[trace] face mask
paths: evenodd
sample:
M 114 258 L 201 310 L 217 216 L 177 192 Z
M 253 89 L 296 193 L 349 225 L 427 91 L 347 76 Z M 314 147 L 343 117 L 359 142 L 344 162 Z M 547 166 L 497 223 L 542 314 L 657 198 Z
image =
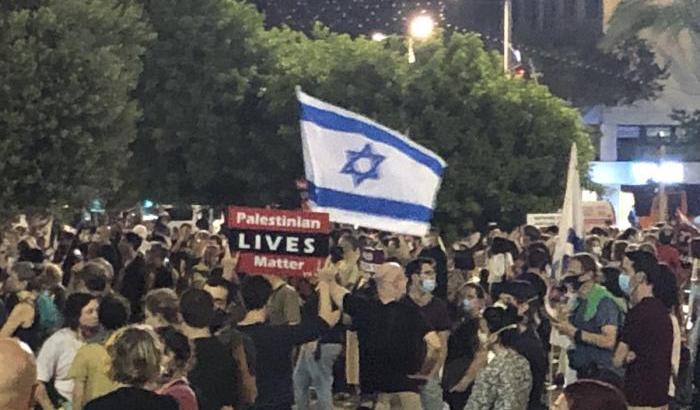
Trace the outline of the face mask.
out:
M 468 299 L 464 299 L 462 302 L 462 307 L 465 312 L 469 313 L 474 309 L 475 305 L 472 301 Z
M 577 304 L 577 297 L 575 293 L 567 293 L 567 308 L 570 312 L 574 310 L 576 308 Z
M 632 289 L 630 285 L 630 276 L 628 275 L 621 274 L 618 278 L 618 284 L 623 293 L 629 297 L 632 293 Z
M 563 284 L 566 285 L 570 286 L 574 291 L 578 291 L 582 286 L 585 282 L 581 282 L 579 279 L 581 275 L 577 276 L 572 276 L 568 277 L 563 280 Z
M 426 292 L 431 293 L 435 290 L 436 286 L 436 281 L 432 279 L 428 279 L 426 280 L 422 280 L 421 283 L 421 288 Z
M 489 339 L 489 334 L 480 330 L 478 332 L 478 338 L 481 345 L 483 346 L 487 344 Z

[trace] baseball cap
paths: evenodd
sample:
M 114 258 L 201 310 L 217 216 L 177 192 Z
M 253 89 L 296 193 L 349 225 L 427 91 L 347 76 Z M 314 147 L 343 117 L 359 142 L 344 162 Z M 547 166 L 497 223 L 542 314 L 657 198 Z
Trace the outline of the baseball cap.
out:
M 372 273 L 376 272 L 378 267 L 384 263 L 385 259 L 384 253 L 381 249 L 371 248 L 363 248 L 360 255 L 360 267 L 363 271 Z

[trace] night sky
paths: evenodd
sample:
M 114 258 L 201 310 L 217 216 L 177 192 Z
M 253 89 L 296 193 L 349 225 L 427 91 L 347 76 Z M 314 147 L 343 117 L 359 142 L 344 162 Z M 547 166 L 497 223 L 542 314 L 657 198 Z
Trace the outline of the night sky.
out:
M 439 0 L 253 0 L 259 9 L 266 14 L 266 21 L 268 25 L 286 24 L 293 28 L 308 31 L 315 21 L 320 21 L 334 31 L 355 35 L 362 34 L 369 34 L 379 31 L 389 34 L 406 32 L 406 18 L 419 13 L 428 13 L 436 19 L 443 20 L 447 1 Z

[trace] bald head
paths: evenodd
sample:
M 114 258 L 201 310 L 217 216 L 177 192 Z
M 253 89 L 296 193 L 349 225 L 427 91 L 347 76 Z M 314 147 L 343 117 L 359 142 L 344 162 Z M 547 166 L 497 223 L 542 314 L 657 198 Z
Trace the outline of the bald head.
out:
M 0 340 L 0 373 L 0 408 L 6 410 L 27 410 L 32 408 L 32 399 L 34 388 L 37 382 L 37 374 L 35 361 L 31 352 L 28 347 L 22 345 L 14 339 L 2 338 Z
M 377 284 L 377 288 L 380 300 L 384 303 L 388 303 L 399 299 L 406 294 L 407 279 L 404 273 L 404 269 L 399 264 L 392 262 L 388 263 L 385 263 L 379 266 L 374 276 L 374 278 Z

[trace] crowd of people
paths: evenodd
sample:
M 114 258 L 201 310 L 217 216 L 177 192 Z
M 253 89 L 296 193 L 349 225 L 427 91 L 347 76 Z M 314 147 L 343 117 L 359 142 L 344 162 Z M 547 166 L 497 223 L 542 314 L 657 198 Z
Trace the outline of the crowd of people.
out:
M 686 221 L 621 231 L 611 226 L 594 228 L 584 239 L 571 235 L 572 254 L 558 261 L 553 258 L 559 235 L 556 228 L 521 227 L 506 233 L 492 225 L 487 233 L 474 233 L 446 247 L 436 229 L 423 238 L 338 226 L 331 232 L 329 260 L 308 278 L 258 275 L 237 271 L 237 254 L 229 248 L 226 227 L 215 233 L 200 224 L 171 225 L 166 214 L 149 223 L 116 222 L 97 226 L 62 226 L 49 236 L 23 223 L 2 230 L 0 267 L 0 408 L 9 410 L 44 409 L 283 410 L 332 409 L 335 403 L 354 403 L 355 408 L 444 410 L 537 410 L 546 408 L 588 410 L 700 408 L 700 400 L 693 401 L 693 381 L 700 384 L 700 368 L 693 359 L 698 346 L 694 312 L 683 309 L 693 276 L 692 243 L 699 231 Z

